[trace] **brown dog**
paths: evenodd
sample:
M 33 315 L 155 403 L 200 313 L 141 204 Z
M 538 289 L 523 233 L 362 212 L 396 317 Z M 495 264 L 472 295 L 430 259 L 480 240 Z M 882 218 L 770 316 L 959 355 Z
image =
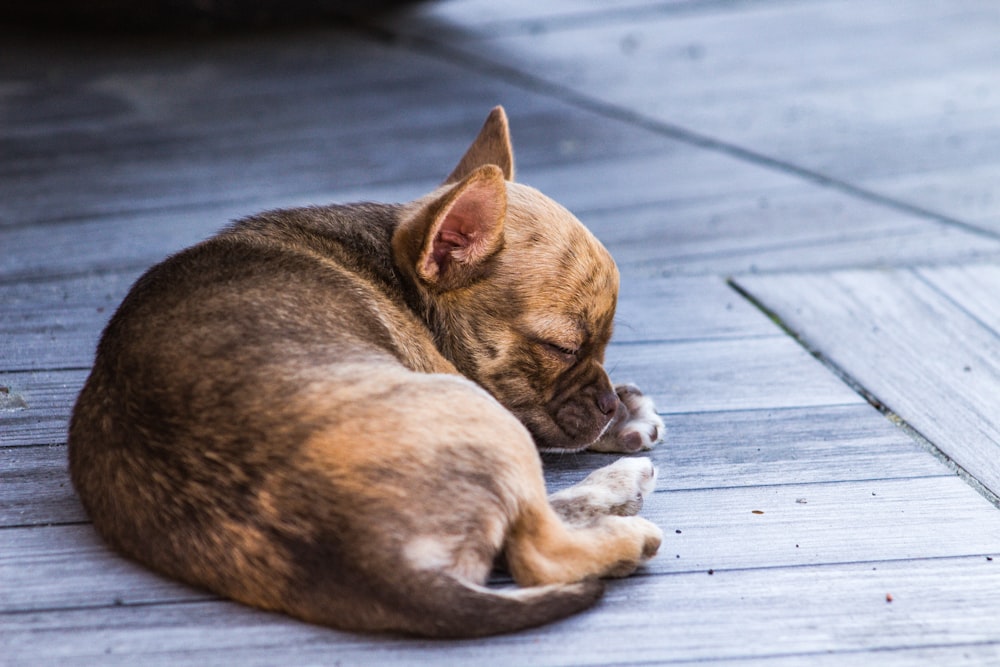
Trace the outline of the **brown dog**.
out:
M 241 220 L 218 235 L 162 262 L 139 279 L 103 333 L 94 367 L 75 408 L 68 439 L 72 479 L 97 529 L 113 547 L 159 571 L 246 603 L 337 628 L 398 631 L 434 636 L 477 636 L 520 629 L 554 620 L 589 606 L 603 590 L 598 577 L 627 575 L 657 551 L 662 532 L 635 515 L 656 474 L 648 459 L 624 459 L 593 474 L 583 483 L 547 499 L 538 448 L 635 451 L 654 442 L 662 425 L 648 400 L 632 387 L 613 388 L 601 364 L 611 332 L 618 285 L 617 269 L 605 249 L 571 214 L 533 189 L 511 182 L 513 161 L 504 112 L 498 107 L 444 186 L 405 206 L 366 204 L 276 211 Z M 497 556 L 503 555 L 520 589 L 502 591 L 484 586 Z

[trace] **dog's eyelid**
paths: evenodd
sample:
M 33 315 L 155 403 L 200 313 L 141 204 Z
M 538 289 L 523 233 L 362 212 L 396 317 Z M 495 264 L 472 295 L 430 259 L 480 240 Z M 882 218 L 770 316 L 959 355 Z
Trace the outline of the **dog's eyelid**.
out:
M 540 341 L 540 345 L 546 350 L 553 355 L 559 357 L 561 361 L 570 364 L 575 364 L 579 357 L 580 352 L 579 348 L 568 348 L 553 342 Z

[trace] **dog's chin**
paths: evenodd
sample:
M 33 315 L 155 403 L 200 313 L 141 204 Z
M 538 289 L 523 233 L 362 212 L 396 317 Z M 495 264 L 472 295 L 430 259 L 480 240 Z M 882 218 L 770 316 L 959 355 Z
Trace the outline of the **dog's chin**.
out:
M 546 424 L 528 424 L 528 430 L 532 435 L 539 450 L 548 453 L 560 452 L 567 453 L 578 452 L 584 450 L 601 438 L 611 425 L 614 419 L 608 418 L 597 423 L 593 428 L 587 429 L 582 433 L 578 431 L 572 434 L 562 427 L 554 420 L 548 419 Z

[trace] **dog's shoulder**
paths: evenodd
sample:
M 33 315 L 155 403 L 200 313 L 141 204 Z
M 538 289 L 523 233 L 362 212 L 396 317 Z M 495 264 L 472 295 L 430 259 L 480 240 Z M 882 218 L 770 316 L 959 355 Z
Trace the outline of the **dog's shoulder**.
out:
M 349 270 L 383 282 L 399 282 L 392 266 L 391 247 L 393 234 L 399 223 L 401 206 L 388 204 L 361 203 L 352 204 L 306 207 L 274 210 L 244 218 L 233 223 L 213 239 L 222 246 L 242 245 L 259 251 L 264 249 L 288 255 L 305 254 L 321 259 L 328 264 L 337 264 Z

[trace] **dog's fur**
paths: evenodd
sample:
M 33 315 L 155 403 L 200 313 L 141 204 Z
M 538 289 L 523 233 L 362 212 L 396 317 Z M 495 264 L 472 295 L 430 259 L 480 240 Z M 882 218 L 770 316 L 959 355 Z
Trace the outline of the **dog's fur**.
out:
M 69 437 L 71 477 L 98 531 L 117 550 L 161 572 L 249 604 L 339 628 L 443 636 L 479 636 L 541 624 L 586 608 L 601 594 L 599 577 L 627 575 L 657 551 L 662 532 L 636 514 L 656 475 L 648 459 L 624 459 L 593 474 L 583 483 L 547 499 L 537 448 L 634 451 L 652 444 L 662 426 L 650 402 L 631 386 L 613 388 L 601 364 L 611 332 L 619 279 L 611 256 L 571 214 L 533 189 L 512 182 L 513 162 L 505 114 L 498 107 L 444 186 L 411 204 L 332 206 L 275 211 L 241 220 L 211 239 L 169 258 L 140 277 L 108 325 L 99 344 L 94 368 L 75 406 Z M 503 556 L 520 589 L 502 591 L 483 586 L 497 557 Z

